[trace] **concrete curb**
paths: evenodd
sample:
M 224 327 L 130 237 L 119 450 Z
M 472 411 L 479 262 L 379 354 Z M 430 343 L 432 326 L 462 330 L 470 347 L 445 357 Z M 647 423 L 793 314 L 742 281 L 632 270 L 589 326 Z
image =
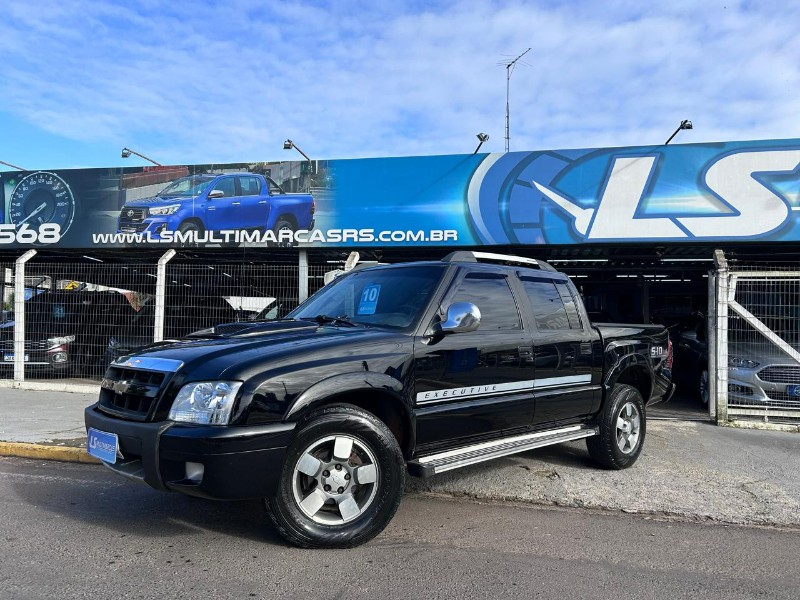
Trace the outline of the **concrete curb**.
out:
M 732 420 L 730 421 L 717 423 L 721 426 L 740 429 L 771 431 L 778 431 L 792 433 L 800 433 L 800 425 L 789 424 L 758 421 Z
M 0 442 L 0 456 L 4 456 L 24 458 L 38 459 L 91 464 L 101 464 L 101 461 L 91 456 L 87 453 L 85 448 L 78 447 L 54 446 L 30 443 L 14 442 Z
M 37 382 L 4 380 L 0 380 L 0 388 L 5 388 L 38 391 L 67 392 L 72 393 L 95 394 L 99 394 L 100 389 L 100 385 L 77 384 L 53 382 Z

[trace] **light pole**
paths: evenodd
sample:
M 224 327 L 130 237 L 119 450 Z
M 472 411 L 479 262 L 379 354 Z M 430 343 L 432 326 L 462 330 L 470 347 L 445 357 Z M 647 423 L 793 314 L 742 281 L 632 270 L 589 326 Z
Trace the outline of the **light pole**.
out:
M 692 121 L 687 120 L 682 120 L 677 128 L 667 140 L 664 145 L 670 144 L 669 143 L 677 134 L 681 130 L 689 130 L 693 129 Z
M 0 160 L 0 164 L 7 166 L 16 170 L 24 171 L 27 170 L 23 168 L 4 161 Z
M 301 150 L 291 139 L 287 139 L 283 145 L 283 150 L 290 150 L 294 148 L 296 150 L 305 158 L 309 165 L 308 169 L 308 173 L 309 187 L 310 189 L 310 181 L 311 175 L 313 171 L 313 162 L 308 155 Z
M 132 154 L 136 155 L 152 163 L 157 166 L 164 166 L 159 163 L 148 157 L 134 150 L 125 147 L 122 149 L 121 156 L 123 158 L 128 158 Z
M 483 143 L 489 140 L 489 135 L 485 133 L 479 133 L 475 136 L 479 139 L 479 143 L 473 154 L 477 154 L 478 151 L 481 147 Z

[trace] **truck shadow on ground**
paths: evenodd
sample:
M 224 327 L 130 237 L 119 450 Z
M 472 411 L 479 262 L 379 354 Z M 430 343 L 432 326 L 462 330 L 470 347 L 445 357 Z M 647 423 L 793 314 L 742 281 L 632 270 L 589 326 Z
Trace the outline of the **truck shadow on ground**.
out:
M 59 517 L 85 522 L 93 527 L 102 527 L 120 534 L 148 538 L 167 538 L 186 534 L 231 536 L 279 546 L 287 546 L 273 526 L 262 500 L 219 502 L 195 498 L 176 493 L 162 492 L 120 478 L 104 468 L 93 465 L 69 465 L 71 477 L 59 477 L 57 482 L 47 482 L 51 477 L 42 477 L 42 483 L 26 479 L 12 484 L 17 497 L 28 504 L 51 512 Z M 29 461 L 28 471 L 34 471 L 38 461 Z

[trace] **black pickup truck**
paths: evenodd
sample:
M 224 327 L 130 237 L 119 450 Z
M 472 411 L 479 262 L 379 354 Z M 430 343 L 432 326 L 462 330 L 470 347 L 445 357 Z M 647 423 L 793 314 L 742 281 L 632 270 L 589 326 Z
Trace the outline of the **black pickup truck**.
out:
M 379 266 L 353 271 L 336 279 L 280 321 L 228 323 L 193 334 L 190 339 L 157 344 L 116 360 L 104 374 L 99 401 L 85 410 L 89 452 L 117 472 L 155 487 L 211 499 L 264 498 L 275 525 L 287 540 L 303 547 L 347 547 L 364 543 L 383 530 L 399 506 L 406 472 L 421 477 L 544 446 L 585 438 L 590 456 L 603 467 L 621 469 L 633 465 L 643 448 L 646 406 L 671 394 L 671 347 L 666 329 L 650 325 L 592 325 L 573 282 L 543 261 L 460 251 L 440 261 Z

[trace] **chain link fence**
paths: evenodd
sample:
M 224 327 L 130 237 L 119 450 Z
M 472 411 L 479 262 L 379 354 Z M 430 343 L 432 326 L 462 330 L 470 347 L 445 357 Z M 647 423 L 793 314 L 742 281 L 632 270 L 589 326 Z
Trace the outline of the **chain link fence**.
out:
M 0 323 L 0 346 L 2 353 L 0 379 L 71 379 L 80 382 L 99 381 L 111 361 L 155 340 L 175 339 L 219 323 L 280 318 L 297 306 L 302 295 L 315 293 L 323 284 L 324 274 L 332 268 L 326 265 L 271 264 L 257 263 L 164 262 L 161 282 L 158 263 L 36 262 L 35 257 L 24 265 L 24 354 L 18 356 L 14 342 L 15 320 L 15 264 L 0 264 L 3 275 L 3 311 Z M 163 293 L 163 306 L 158 306 L 159 282 Z M 305 278 L 301 284 L 301 271 Z
M 717 267 L 712 288 L 714 302 L 709 330 L 710 348 L 714 356 L 710 363 L 712 410 L 718 422 L 741 418 L 775 422 L 800 420 L 800 270 L 792 266 L 784 267 L 771 264 L 756 264 L 746 265 L 729 262 L 721 251 L 716 252 Z

